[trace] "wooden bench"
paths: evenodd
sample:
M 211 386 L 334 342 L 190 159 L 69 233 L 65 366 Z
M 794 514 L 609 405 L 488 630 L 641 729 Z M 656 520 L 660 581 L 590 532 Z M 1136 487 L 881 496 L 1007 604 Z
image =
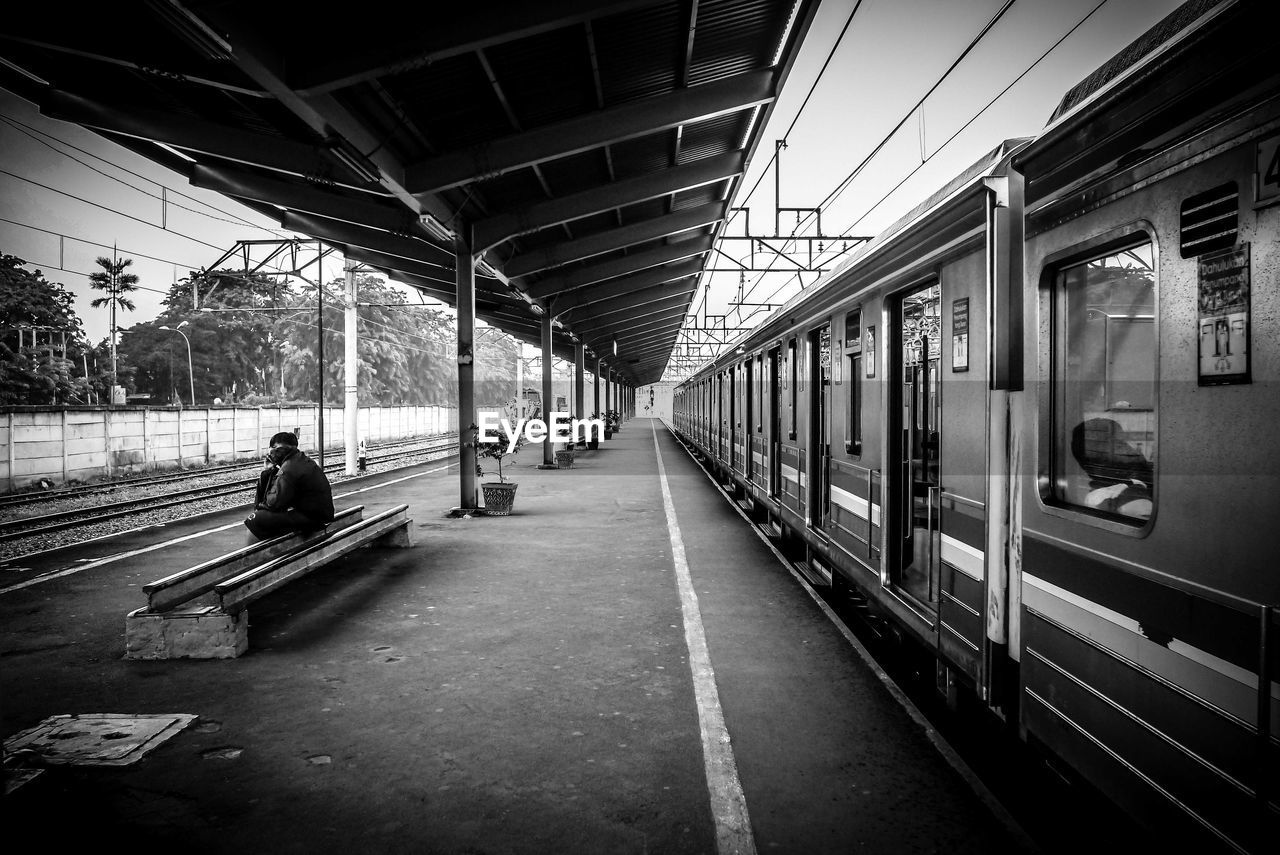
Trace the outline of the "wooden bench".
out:
M 200 658 L 234 658 L 247 651 L 247 604 L 296 579 L 367 544 L 402 548 L 412 545 L 408 505 L 401 505 L 363 519 L 363 505 L 343 510 L 321 531 L 308 534 L 295 533 L 252 544 L 143 586 L 149 604 L 126 615 L 126 659 Z

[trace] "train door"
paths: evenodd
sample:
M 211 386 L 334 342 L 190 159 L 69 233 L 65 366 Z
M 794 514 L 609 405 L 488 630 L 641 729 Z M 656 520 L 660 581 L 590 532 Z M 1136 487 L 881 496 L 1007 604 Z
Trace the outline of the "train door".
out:
M 781 404 L 780 349 L 772 348 L 768 354 L 769 390 L 768 421 L 769 428 L 767 436 L 768 450 L 768 494 L 775 499 L 779 498 L 781 478 L 781 429 L 782 425 Z
M 722 371 L 716 375 L 716 457 L 718 461 L 724 461 L 726 457 L 726 439 L 727 419 L 725 403 L 725 376 Z
M 941 305 L 939 284 L 935 283 L 913 290 L 895 302 L 891 358 L 890 457 L 889 477 L 893 478 L 892 552 L 889 565 L 890 584 L 923 605 L 936 610 L 939 593 L 940 543 L 940 407 Z
M 809 333 L 808 355 L 810 362 L 808 374 L 812 381 L 809 385 L 809 434 L 808 438 L 810 470 L 807 477 L 809 517 L 810 525 L 821 530 L 826 529 L 831 522 L 830 499 L 831 375 L 831 355 L 830 324 Z
M 725 372 L 728 376 L 728 466 L 732 471 L 739 467 L 739 457 L 737 457 L 737 445 L 742 441 L 742 426 L 739 422 L 742 418 L 742 408 L 737 398 L 737 365 Z
M 753 421 L 753 405 L 755 397 L 752 385 L 753 374 L 752 367 L 753 361 L 749 358 L 741 365 L 742 429 L 743 458 L 742 470 L 745 480 L 749 483 L 751 479 L 752 465 L 752 450 L 754 438 Z

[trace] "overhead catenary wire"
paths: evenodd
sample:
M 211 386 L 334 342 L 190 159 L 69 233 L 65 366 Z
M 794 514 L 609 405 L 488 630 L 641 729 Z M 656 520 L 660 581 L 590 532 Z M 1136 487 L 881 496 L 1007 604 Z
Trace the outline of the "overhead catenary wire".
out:
M 829 194 L 817 205 L 815 209 L 823 209 L 841 195 L 852 183 L 871 161 L 910 119 L 916 112 L 955 70 L 960 64 L 1003 17 L 1017 0 L 1006 0 L 999 10 L 995 13 L 982 29 L 976 34 L 942 74 L 916 103 L 905 114 L 901 120 L 897 123 L 850 173 L 843 178 Z M 764 274 L 760 274 L 745 293 L 744 298 L 753 294 L 756 288 L 763 280 Z M 808 213 L 797 225 L 797 230 L 806 223 L 814 214 Z M 781 286 L 772 293 L 767 303 L 782 290 Z M 1036 60 L 1032 67 L 1040 61 Z M 1019 79 L 1027 73 L 1023 72 Z M 941 146 L 935 152 L 941 150 Z M 844 232 L 849 232 L 847 228 Z M 782 287 L 786 287 L 785 282 Z
M 138 192 L 177 208 L 218 221 L 236 225 L 245 225 L 278 236 L 285 233 L 281 230 L 262 226 L 160 182 L 145 176 L 123 165 L 84 149 L 1 112 L 0 120 L 36 142 L 102 176 L 122 184 Z M 69 148 L 107 164 L 137 178 L 162 188 L 167 192 L 205 206 L 226 216 L 220 217 L 169 200 L 164 197 L 132 184 L 117 176 L 112 175 L 58 148 L 40 137 L 45 137 Z

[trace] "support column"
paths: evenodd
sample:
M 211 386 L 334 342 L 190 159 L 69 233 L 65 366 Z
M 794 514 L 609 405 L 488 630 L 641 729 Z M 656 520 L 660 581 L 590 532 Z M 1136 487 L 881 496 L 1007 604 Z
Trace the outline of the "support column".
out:
M 548 432 L 543 442 L 543 466 L 554 469 L 554 448 L 551 433 L 551 414 L 554 409 L 553 386 L 553 342 L 552 315 L 545 311 L 541 318 L 542 376 L 542 419 L 548 427 Z
M 601 408 L 601 373 L 603 369 L 603 360 L 597 358 L 593 374 L 594 378 L 594 406 L 593 411 L 598 417 L 602 416 L 603 412 Z
M 585 344 L 580 342 L 575 345 L 574 351 L 575 357 L 575 416 L 580 420 L 586 417 L 584 398 L 584 378 Z
M 460 510 L 469 511 L 477 508 L 476 449 L 471 443 L 475 438 L 469 427 L 476 424 L 474 389 L 474 349 L 475 301 L 474 259 L 471 252 L 469 227 L 464 227 L 455 243 L 457 334 L 457 351 L 459 406 L 458 415 L 460 487 Z
M 613 389 L 612 368 L 605 368 L 605 412 L 610 412 L 614 409 L 613 404 Z
M 344 424 L 345 473 L 349 476 L 357 475 L 358 427 L 358 410 L 357 299 L 355 265 L 351 259 L 347 259 L 345 266 L 344 349 L 345 375 Z

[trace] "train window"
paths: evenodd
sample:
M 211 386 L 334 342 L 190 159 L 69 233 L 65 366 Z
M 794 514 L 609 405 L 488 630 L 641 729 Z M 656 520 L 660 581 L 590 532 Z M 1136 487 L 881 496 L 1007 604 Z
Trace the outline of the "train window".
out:
M 1155 332 L 1155 275 L 1152 243 L 1146 241 L 1079 262 L 1071 262 L 1053 271 L 1054 345 L 1052 373 L 1054 396 L 1052 497 L 1061 503 L 1123 520 L 1144 521 L 1151 517 L 1154 485 L 1157 343 Z
M 797 436 L 798 392 L 799 368 L 797 356 L 797 340 L 793 338 L 788 343 L 788 351 L 787 360 L 790 377 L 790 415 L 789 440 L 795 440 Z
M 1182 258 L 1193 258 L 1209 252 L 1233 247 L 1237 243 L 1239 196 L 1237 184 L 1233 181 L 1185 199 L 1180 207 L 1180 249 Z
M 846 314 L 845 339 L 846 357 L 849 363 L 848 374 L 848 406 L 846 411 L 845 448 L 847 453 L 860 456 L 862 452 L 862 347 L 861 314 L 859 310 Z

